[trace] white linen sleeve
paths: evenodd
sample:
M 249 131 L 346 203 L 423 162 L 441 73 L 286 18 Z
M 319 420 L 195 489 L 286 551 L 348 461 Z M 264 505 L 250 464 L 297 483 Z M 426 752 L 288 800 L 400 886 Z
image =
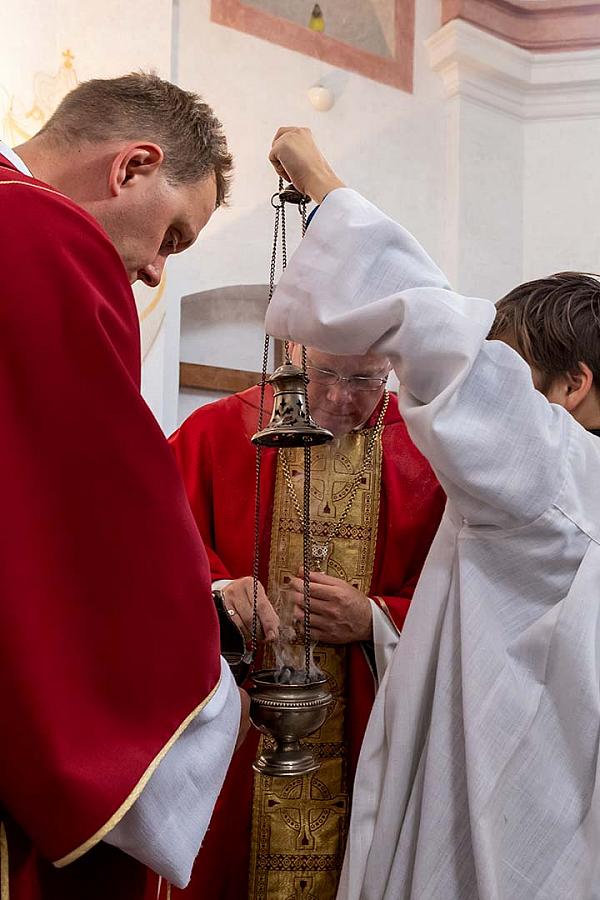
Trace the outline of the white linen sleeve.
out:
M 168 751 L 137 800 L 117 825 L 104 839 L 144 864 L 178 888 L 184 888 L 189 881 L 193 864 L 207 829 L 233 753 L 239 729 L 240 713 L 239 691 L 225 661 L 221 658 L 221 681 L 213 697 Z
M 400 632 L 393 622 L 386 614 L 373 600 L 369 599 L 371 607 L 373 635 L 373 642 L 377 679 L 380 684 L 400 637 Z
M 337 189 L 327 196 L 280 281 L 267 312 L 267 332 L 277 337 L 291 339 L 333 354 L 361 354 L 376 352 L 389 356 L 400 380 L 400 408 L 414 442 L 428 459 L 445 490 L 461 515 L 472 524 L 516 526 L 536 518 L 555 500 L 564 477 L 564 457 L 569 437 L 576 425 L 563 410 L 552 405 L 534 389 L 528 365 L 502 342 L 485 340 L 496 313 L 492 302 L 459 296 L 451 291 L 443 275 L 411 235 L 350 189 Z

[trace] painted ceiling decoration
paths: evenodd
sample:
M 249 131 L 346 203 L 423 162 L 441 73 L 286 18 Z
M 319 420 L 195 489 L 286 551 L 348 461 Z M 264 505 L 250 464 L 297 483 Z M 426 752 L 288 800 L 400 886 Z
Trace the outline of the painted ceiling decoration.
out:
M 572 51 L 600 46 L 600 3 L 595 0 L 442 0 L 442 24 L 460 18 L 513 44 L 529 50 L 544 52 Z

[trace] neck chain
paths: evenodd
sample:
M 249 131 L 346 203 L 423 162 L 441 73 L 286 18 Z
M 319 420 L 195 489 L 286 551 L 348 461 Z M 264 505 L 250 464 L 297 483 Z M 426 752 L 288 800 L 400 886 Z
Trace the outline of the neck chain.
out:
M 385 389 L 383 403 L 374 428 L 360 468 L 353 480 L 346 505 L 338 520 L 334 523 L 328 540 L 323 543 L 314 541 L 312 522 L 310 526 L 312 563 L 315 569 L 322 572 L 326 566 L 327 560 L 331 552 L 333 539 L 339 536 L 340 531 L 351 509 L 358 491 L 362 477 L 371 463 L 375 447 L 383 431 L 385 417 L 389 403 L 389 392 Z M 306 528 L 305 519 L 293 481 L 290 470 L 287 450 L 279 449 L 279 456 L 287 489 L 297 516 L 303 530 Z

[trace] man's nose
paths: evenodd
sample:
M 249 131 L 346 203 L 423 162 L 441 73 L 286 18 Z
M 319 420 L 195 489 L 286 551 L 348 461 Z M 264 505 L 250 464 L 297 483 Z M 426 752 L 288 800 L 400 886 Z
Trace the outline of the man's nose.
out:
M 165 261 L 162 257 L 157 257 L 154 261 L 138 270 L 138 279 L 142 281 L 147 285 L 151 287 L 157 287 L 160 283 L 164 267 Z
M 329 400 L 334 401 L 347 400 L 352 394 L 351 386 L 347 380 L 338 380 L 337 382 L 329 387 L 327 395 Z

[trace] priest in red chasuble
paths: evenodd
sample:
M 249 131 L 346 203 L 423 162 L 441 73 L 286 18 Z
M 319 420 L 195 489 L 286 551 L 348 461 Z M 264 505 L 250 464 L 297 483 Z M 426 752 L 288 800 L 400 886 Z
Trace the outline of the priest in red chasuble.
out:
M 0 897 L 12 900 L 136 900 L 143 895 L 147 865 L 167 880 L 185 886 L 240 730 L 240 694 L 220 656 L 217 623 L 211 595 L 209 567 L 168 442 L 141 396 L 139 324 L 130 282 L 157 284 L 168 255 L 192 243 L 226 193 L 226 178 L 231 162 L 218 121 L 200 99 L 156 77 L 141 75 L 84 83 L 69 94 L 41 133 L 15 150 L 0 144 L 0 221 L 2 269 L 0 300 L 0 490 L 2 513 L 0 553 Z
M 308 739 L 322 765 L 316 773 L 298 778 L 276 778 L 254 775 L 251 766 L 261 739 L 253 730 L 230 768 L 186 895 L 191 900 L 210 897 L 219 900 L 333 900 L 342 864 L 355 763 L 377 684 L 403 624 L 418 576 L 441 517 L 445 498 L 427 462 L 410 441 L 394 395 L 385 389 L 390 363 L 381 356 L 337 357 L 309 350 L 307 358 L 311 412 L 317 423 L 334 432 L 334 442 L 313 449 L 311 519 L 313 569 L 311 573 L 312 635 L 318 642 L 314 652 L 316 664 L 327 674 L 336 702 L 333 714 L 318 732 Z M 172 446 L 185 481 L 194 516 L 207 547 L 214 588 L 222 590 L 223 602 L 235 622 L 249 629 L 252 611 L 255 449 L 249 439 L 257 429 L 259 387 L 196 410 L 172 438 Z M 268 639 L 276 633 L 279 622 L 302 619 L 302 530 L 303 450 L 263 450 L 260 537 L 261 620 Z M 300 362 L 300 347 L 292 347 L 293 361 Z M 267 662 L 272 662 L 272 650 L 266 645 Z

